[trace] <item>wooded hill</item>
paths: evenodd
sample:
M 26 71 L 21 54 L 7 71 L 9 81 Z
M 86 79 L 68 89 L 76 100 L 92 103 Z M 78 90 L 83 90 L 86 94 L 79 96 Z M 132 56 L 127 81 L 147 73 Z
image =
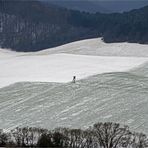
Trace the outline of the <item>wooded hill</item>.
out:
M 36 51 L 60 45 L 74 41 L 95 37 L 103 37 L 104 42 L 121 42 L 125 41 L 130 42 L 136 42 L 145 44 L 148 43 L 148 6 L 137 10 L 133 10 L 129 12 L 124 13 L 120 13 L 104 14 L 98 12 L 94 14 L 61 8 L 55 5 L 48 5 L 48 6 L 41 2 L 37 1 L 32 1 L 12 0 L 10 1 L 0 0 L 0 47 L 5 48 L 9 48 L 13 50 L 20 51 Z

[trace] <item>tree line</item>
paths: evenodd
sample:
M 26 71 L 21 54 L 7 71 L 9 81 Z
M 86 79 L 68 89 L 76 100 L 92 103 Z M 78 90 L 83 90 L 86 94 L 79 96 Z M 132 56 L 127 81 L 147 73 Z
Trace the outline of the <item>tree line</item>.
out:
M 5 48 L 6 48 L 18 51 L 36 51 L 64 44 L 70 42 L 87 38 L 94 37 L 94 34 L 98 34 L 95 31 L 81 25 L 82 26 L 77 26 L 69 22 L 71 17 L 73 17 L 71 13 L 73 13 L 73 11 L 57 7 L 52 5 L 47 7 L 42 4 L 41 2 L 37 1 L 20 1 L 10 0 L 12 1 L 1 0 L 0 3 L 0 47 Z
M 0 130 L 0 147 L 54 147 L 59 148 L 57 147 L 64 148 L 147 148 L 148 146 L 148 139 L 146 135 L 142 133 L 139 133 L 130 131 L 129 127 L 127 126 L 123 126 L 117 123 L 108 122 L 104 123 L 100 122 L 95 124 L 87 129 L 84 130 L 80 129 L 60 128 L 57 128 L 53 130 L 41 129 L 43 128 L 27 127 L 21 128 L 17 127 L 14 129 L 8 132 L 3 132 L 3 130 Z
M 50 4 L 47 6 L 43 3 L 38 1 L 8 0 L 0 0 L 0 47 L 5 48 L 9 48 L 13 50 L 20 51 L 36 51 L 68 43 L 73 41 L 95 37 L 102 37 L 105 42 L 134 42 L 146 44 L 148 43 L 148 6 L 142 8 L 137 10 L 133 10 L 129 12 L 120 13 L 104 14 L 98 12 L 94 14 L 85 12 L 76 11 L 58 7 L 54 5 Z

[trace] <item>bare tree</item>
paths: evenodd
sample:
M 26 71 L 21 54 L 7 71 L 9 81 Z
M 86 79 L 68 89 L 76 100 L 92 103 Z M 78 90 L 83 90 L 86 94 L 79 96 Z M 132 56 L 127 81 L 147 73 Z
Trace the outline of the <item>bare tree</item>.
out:
M 148 148 L 148 139 L 146 135 L 142 133 L 132 133 L 131 139 L 129 143 L 130 146 L 134 148 Z
M 2 131 L 4 130 L 0 130 L 0 147 L 3 147 L 7 145 L 8 139 L 8 135 L 7 134 Z
M 93 129 L 95 137 L 97 140 L 100 146 L 104 148 L 116 148 L 120 146 L 121 144 L 122 146 L 123 138 L 125 141 L 126 137 L 130 136 L 130 134 L 128 126 L 120 127 L 120 124 L 108 122 L 109 123 L 100 123 L 94 124 L 94 129 Z
M 24 146 L 22 147 L 27 146 L 34 146 L 36 145 L 38 140 L 41 136 L 43 134 L 47 132 L 49 130 L 46 130 L 41 128 L 27 127 L 20 128 L 18 127 L 14 129 L 11 131 L 13 137 L 14 137 L 16 145 L 19 146 Z

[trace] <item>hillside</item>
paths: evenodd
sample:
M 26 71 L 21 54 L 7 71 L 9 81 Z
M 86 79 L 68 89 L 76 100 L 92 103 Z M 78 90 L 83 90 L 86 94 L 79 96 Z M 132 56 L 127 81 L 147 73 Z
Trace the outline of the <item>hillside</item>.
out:
M 89 38 L 95 36 L 95 32 L 82 25 L 81 26 L 77 26 L 69 22 L 72 20 L 72 14 L 77 12 L 75 12 L 57 7 L 53 5 L 51 5 L 47 7 L 43 4 L 41 2 L 35 1 L 5 1 L 1 0 L 0 3 L 0 19 L 1 23 L 0 30 L 0 46 L 3 48 L 10 48 L 17 51 L 35 51 L 43 49 L 56 46 L 69 42 L 86 38 Z M 82 15 L 79 12 L 78 13 L 78 15 Z
M 148 43 L 148 6 L 140 9 L 129 11 L 131 12 L 119 13 L 106 14 L 100 13 L 92 14 L 88 13 L 65 9 L 51 4 L 47 6 L 41 2 L 37 1 L 7 1 L 1 0 L 0 3 L 0 39 L 0 45 L 2 48 L 6 48 L 18 51 L 37 51 L 75 41 L 82 39 L 86 39 L 96 37 L 103 37 L 104 42 L 132 42 L 146 44 Z
M 148 103 L 147 99 L 148 93 L 148 72 L 147 68 L 148 56 L 147 45 L 143 45 L 130 43 L 112 43 L 108 44 L 103 42 L 97 38 L 98 39 L 85 40 L 72 43 L 55 48 L 43 50 L 35 53 L 33 52 L 29 53 L 9 51 L 9 50 L 0 49 L 0 65 L 1 69 L 0 78 L 0 127 L 3 129 L 12 129 L 18 126 L 30 126 L 41 127 L 51 129 L 55 127 L 62 126 L 77 128 L 84 128 L 88 127 L 94 123 L 100 121 L 100 122 L 111 121 L 129 125 L 134 130 L 148 132 L 147 123 L 147 107 Z M 72 77 L 74 75 L 78 76 L 76 83 L 71 83 Z
M 92 38 L 94 39 L 90 39 L 82 40 L 78 41 L 67 44 L 53 48 L 46 49 L 35 53 L 31 53 L 31 55 L 44 55 L 60 53 L 65 53 L 82 55 L 86 55 L 101 56 L 108 56 L 131 57 L 148 57 L 148 45 L 135 43 L 129 43 L 125 42 L 121 43 L 104 43 L 101 38 Z M 28 54 L 30 54 L 29 52 Z
M 107 44 L 103 42 L 98 38 L 94 39 L 84 40 L 80 41 L 71 43 L 61 46 L 54 48 L 47 49 L 42 51 L 29 53 L 20 52 L 16 52 L 7 50 L 0 49 L 0 65 L 1 69 L 0 78 L 0 88 L 14 83 L 23 81 L 36 82 L 62 82 L 66 83 L 72 81 L 72 77 L 75 75 L 77 76 L 77 80 L 85 78 L 94 75 L 103 73 L 114 72 L 123 72 L 127 71 L 147 62 L 148 52 L 148 45 L 144 45 L 129 43 L 113 43 Z
M 68 83 L 64 84 L 44 83 L 19 83 L 0 89 L 0 122 L 1 128 L 6 129 L 11 129 L 17 126 L 29 126 L 42 127 L 51 129 L 55 127 L 63 126 L 77 128 L 84 128 L 89 126 L 98 121 L 102 122 L 109 121 L 118 122 L 129 125 L 133 130 L 147 132 L 147 120 L 148 122 L 147 113 L 148 115 L 147 108 L 148 102 L 147 100 L 148 78 L 135 75 L 128 73 L 111 73 L 105 74 L 98 75 L 79 81 L 75 84 Z
M 95 0 L 91 1 L 93 0 L 41 0 L 39 1 L 44 1 L 48 3 L 52 3 L 62 7 L 75 10 L 84 11 L 92 13 L 100 12 L 103 13 L 111 13 L 124 12 L 129 11 L 133 9 L 138 9 L 143 7 L 147 5 L 148 5 L 148 1 L 146 0 L 139 1 L 135 0 L 125 0 L 127 1 L 119 0 L 109 0 L 105 1 Z
M 75 0 L 77 1 L 73 0 L 49 0 L 51 1 L 47 0 L 39 0 L 44 2 L 46 2 L 44 3 L 51 5 L 49 4 L 54 4 L 61 7 L 69 9 L 83 11 L 93 13 L 98 12 L 107 13 L 111 12 L 110 9 L 105 8 L 102 6 L 101 6 L 99 1 L 97 2 L 98 1 L 82 0 Z

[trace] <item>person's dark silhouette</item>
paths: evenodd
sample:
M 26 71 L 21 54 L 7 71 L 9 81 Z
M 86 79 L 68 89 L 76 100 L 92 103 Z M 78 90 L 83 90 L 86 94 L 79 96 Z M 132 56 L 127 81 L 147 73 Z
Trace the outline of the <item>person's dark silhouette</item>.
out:
M 76 81 L 76 76 L 73 76 L 73 78 L 72 82 L 75 83 Z

